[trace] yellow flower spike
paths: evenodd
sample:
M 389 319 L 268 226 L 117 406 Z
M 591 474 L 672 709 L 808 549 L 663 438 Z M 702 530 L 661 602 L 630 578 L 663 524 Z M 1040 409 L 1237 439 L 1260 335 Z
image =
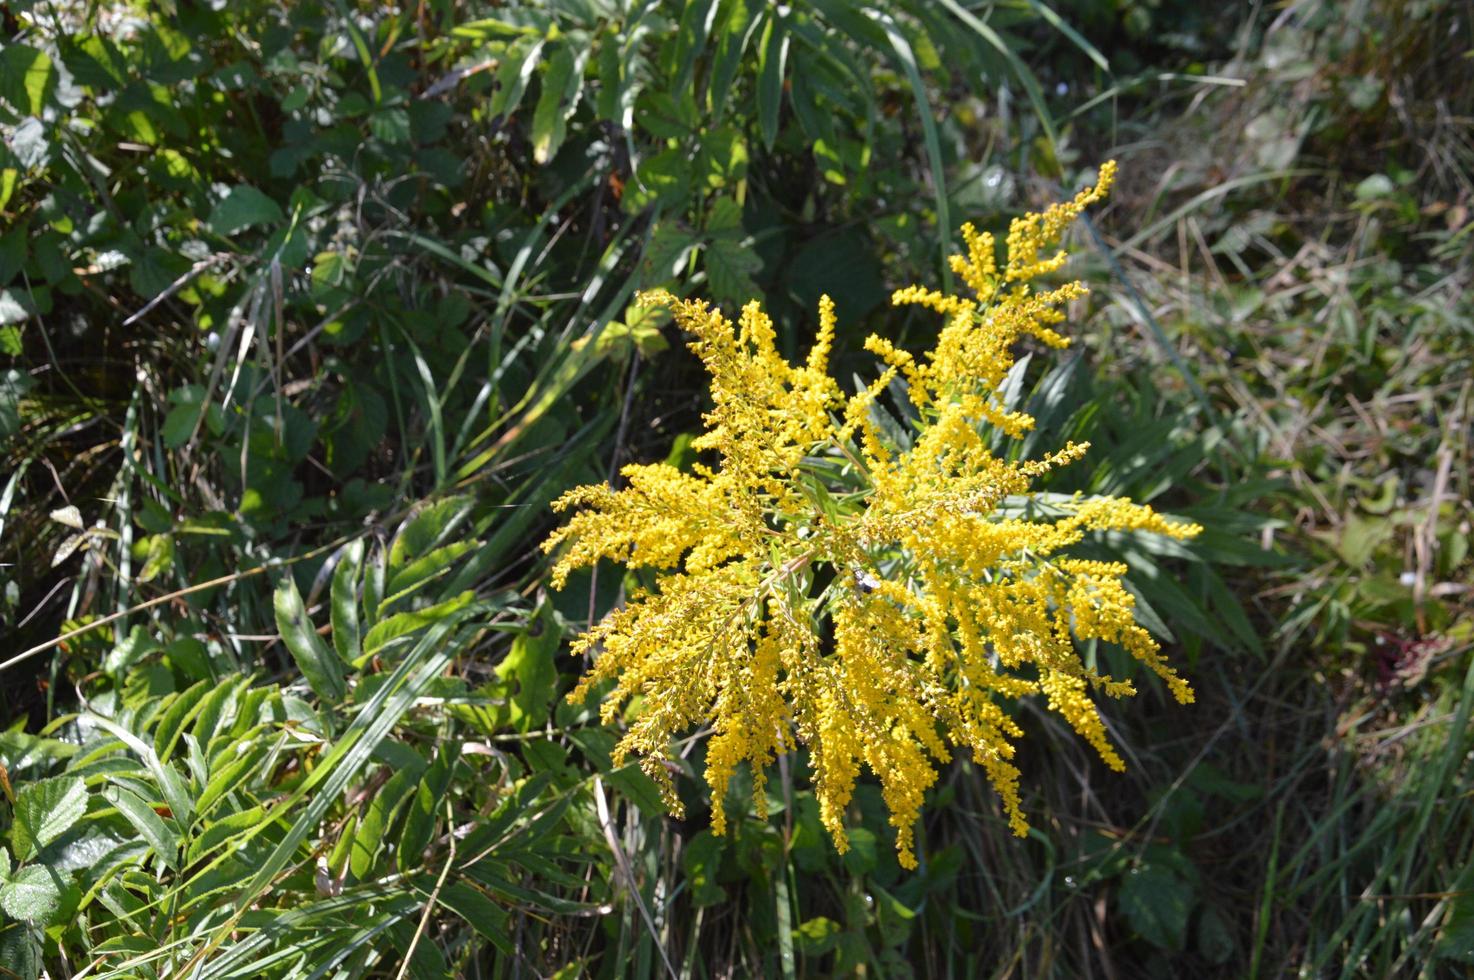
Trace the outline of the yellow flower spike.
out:
M 669 308 L 710 377 L 712 407 L 694 447 L 712 456 L 686 474 L 664 465 L 625 467 L 623 489 L 580 486 L 554 504 L 573 515 L 543 546 L 555 557 L 550 579 L 560 588 L 572 571 L 605 559 L 656 572 L 655 590 L 634 595 L 573 644 L 596 659 L 568 699 L 578 703 L 600 682 L 612 683 L 600 718 L 614 724 L 635 699 L 641 706 L 616 747 L 615 758 L 638 756 L 673 811 L 680 807 L 667 761 L 673 738 L 709 724 L 705 774 L 717 834 L 733 819 L 725 800 L 732 778 L 744 764 L 753 772 L 756 813 L 765 814 L 764 779 L 779 754 L 806 748 L 821 822 L 841 853 L 848 847 L 843 821 L 858 782 L 867 771 L 879 782 L 903 866 L 917 866 L 916 826 L 927 793 L 956 749 L 966 749 L 994 787 L 1011 832 L 1027 834 L 1015 750 L 1023 731 L 1010 715 L 1017 698 L 1039 696 L 1116 770 L 1124 764 L 1109 740 L 1096 700 L 1132 696 L 1132 683 L 1099 674 L 1081 661 L 1077 641 L 1116 643 L 1158 676 L 1180 702 L 1194 696 L 1135 617 L 1124 564 L 1071 558 L 1067 551 L 1091 532 L 1112 530 L 1188 539 L 1202 530 L 1125 499 L 1075 497 L 1053 521 L 999 512 L 1007 500 L 1029 496 L 1035 478 L 1083 458 L 1089 446 L 1071 443 L 1027 462 L 995 454 L 995 434 L 1016 438 L 1034 426 L 1031 416 L 1005 409 L 998 396 L 1022 337 L 1063 348 L 1064 305 L 1086 293 L 1079 282 L 1034 289 L 1066 260 L 1056 246 L 1070 223 L 1109 190 L 1115 165 L 1106 163 L 1096 184 L 1066 202 L 1012 222 L 1001 273 L 992 236 L 965 225 L 953 268 L 973 299 L 913 286 L 893 292 L 892 304 L 924 306 L 945 318 L 935 346 L 919 358 L 874 335 L 864 345 L 884 366 L 866 389 L 847 397 L 827 371 L 838 325 L 832 299 L 820 299 L 817 335 L 804 364 L 791 365 L 777 351 L 775 326 L 756 303 L 745 306 L 735 325 L 714 308 L 660 290 L 641 294 L 638 303 Z M 876 421 L 894 378 L 905 382 L 910 432 L 898 440 Z

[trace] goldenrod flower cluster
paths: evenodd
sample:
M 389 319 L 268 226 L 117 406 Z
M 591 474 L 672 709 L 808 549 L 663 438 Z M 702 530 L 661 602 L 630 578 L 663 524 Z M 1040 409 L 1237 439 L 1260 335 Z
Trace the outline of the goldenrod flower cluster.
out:
M 1133 687 L 1084 665 L 1075 642 L 1093 638 L 1121 645 L 1157 675 L 1183 704 L 1194 696 L 1134 617 L 1123 564 L 1070 558 L 1067 550 L 1091 531 L 1130 530 L 1188 539 L 1200 530 L 1123 499 L 1076 497 L 1056 520 L 1026 520 L 999 511 L 1006 498 L 1028 497 L 1032 478 L 1083 456 L 1088 446 L 1071 442 L 1042 460 L 1009 461 L 990 452 L 990 430 L 1017 436 L 1034 426 L 1030 415 L 1004 409 L 997 394 L 1023 335 L 1061 348 L 1062 305 L 1085 292 L 1081 283 L 1037 289 L 1034 281 L 1059 269 L 1066 257 L 1056 244 L 1070 222 L 1107 192 L 1115 167 L 1107 163 L 1094 186 L 1067 202 L 1013 221 L 1000 271 L 991 235 L 963 226 L 966 253 L 951 260 L 972 299 L 913 287 L 895 292 L 892 303 L 923 304 L 947 318 L 935 348 L 919 359 L 873 335 L 865 344 L 886 366 L 869 386 L 847 397 L 827 371 L 836 320 L 832 301 L 821 299 L 817 341 L 803 364 L 790 364 L 776 351 L 774 325 L 753 302 L 734 324 L 713 308 L 657 290 L 640 301 L 669 307 L 710 375 L 713 405 L 695 447 L 716 457 L 688 474 L 666 464 L 625 466 L 623 490 L 588 485 L 564 495 L 554 506 L 575 513 L 544 545 L 559 554 L 551 576 L 560 588 L 571 571 L 602 559 L 658 570 L 655 589 L 635 594 L 575 643 L 597 659 L 569 698 L 579 703 L 596 683 L 613 681 L 601 710 L 607 724 L 635 705 L 617 755 L 637 754 L 674 812 L 681 811 L 667 763 L 673 737 L 710 724 L 705 777 L 712 791 L 714 831 L 723 833 L 725 791 L 740 762 L 750 764 L 761 814 L 766 771 L 777 755 L 808 746 L 822 821 L 841 852 L 847 848 L 843 816 L 863 769 L 879 778 L 902 864 L 914 868 L 914 829 L 925 795 L 956 747 L 966 747 L 990 779 L 1015 834 L 1025 834 L 1014 741 L 1023 735 L 1007 708 L 1015 699 L 1040 694 L 1115 770 L 1125 767 L 1103 728 L 1094 697 L 1132 695 Z M 917 418 L 909 438 L 883 432 L 874 403 L 900 379 Z

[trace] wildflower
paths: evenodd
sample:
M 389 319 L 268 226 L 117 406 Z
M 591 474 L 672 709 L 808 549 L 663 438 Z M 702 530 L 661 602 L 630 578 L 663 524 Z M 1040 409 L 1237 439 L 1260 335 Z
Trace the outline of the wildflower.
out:
M 1072 443 L 1032 462 L 1003 459 L 990 450 L 989 427 L 1015 437 L 1034 427 L 1031 416 L 1004 408 L 997 396 L 1021 336 L 1063 348 L 1061 306 L 1086 291 L 1078 282 L 1041 290 L 1034 281 L 1061 268 L 1066 254 L 1054 247 L 1070 222 L 1107 192 L 1115 169 L 1108 162 L 1095 185 L 1069 201 L 1012 222 L 1002 271 L 991 235 L 963 226 L 965 252 L 951 262 L 970 299 L 911 286 L 893 294 L 893 304 L 920 304 L 946 317 L 936 345 L 920 359 L 873 335 L 864 345 L 885 365 L 872 384 L 847 397 L 827 371 L 836 315 L 828 297 L 820 301 L 818 340 L 802 365 L 789 364 L 776 350 L 774 326 L 755 302 L 744 307 L 736 324 L 706 305 L 655 290 L 640 302 L 669 307 L 709 375 L 713 405 L 695 447 L 715 454 L 716 463 L 684 473 L 666 464 L 626 466 L 624 490 L 582 486 L 554 504 L 573 515 L 543 546 L 559 553 L 551 577 L 560 588 L 571 571 L 603 558 L 658 571 L 655 588 L 637 593 L 576 641 L 575 650 L 596 654 L 592 668 L 568 697 L 577 704 L 600 682 L 613 682 L 600 713 L 611 724 L 634 698 L 641 703 L 615 755 L 637 754 L 673 812 L 682 812 L 666 762 L 673 736 L 710 723 L 705 778 L 712 792 L 714 832 L 725 829 L 724 796 L 739 763 L 748 762 L 755 780 L 754 804 L 763 816 L 765 775 L 776 756 L 806 745 L 821 819 L 841 853 L 847 846 L 843 815 L 864 769 L 879 779 L 903 866 L 915 867 L 914 830 L 926 792 L 956 748 L 966 747 L 994 785 L 1013 832 L 1027 833 L 1013 753 L 1022 731 L 1006 709 L 1012 700 L 1037 694 L 1113 767 L 1124 768 L 1097 711 L 1095 696 L 1130 696 L 1134 687 L 1084 665 L 1075 641 L 1095 639 L 1119 644 L 1163 680 L 1179 702 L 1191 702 L 1192 690 L 1164 660 L 1155 641 L 1135 620 L 1123 564 L 1071 558 L 1068 549 L 1093 531 L 1126 530 L 1189 538 L 1201 530 L 1120 498 L 1074 498 L 1056 520 L 1024 519 L 1004 499 L 1029 497 L 1034 478 L 1084 456 L 1087 445 Z M 881 431 L 875 403 L 895 380 L 903 385 L 917 417 L 909 438 Z

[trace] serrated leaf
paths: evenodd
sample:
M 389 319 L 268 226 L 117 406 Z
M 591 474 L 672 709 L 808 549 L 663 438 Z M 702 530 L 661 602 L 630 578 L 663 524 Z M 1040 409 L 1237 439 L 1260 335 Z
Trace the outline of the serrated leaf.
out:
M 47 844 L 63 834 L 85 814 L 87 797 L 84 783 L 81 779 L 70 777 L 59 777 L 25 784 L 16 794 L 11 835 L 12 844 L 17 860 L 24 862 Z
M 0 909 L 14 919 L 23 921 L 31 920 L 44 925 L 60 904 L 60 891 L 55 874 L 50 868 L 42 865 L 32 865 L 21 869 L 0 885 Z
M 346 692 L 342 663 L 317 633 L 310 620 L 292 575 L 288 572 L 282 576 L 274 593 L 273 601 L 276 621 L 280 635 L 299 668 L 313 690 L 324 702 L 333 703 L 340 701 Z
M 248 185 L 238 185 L 230 190 L 211 212 L 209 224 L 216 234 L 228 237 L 253 226 L 277 224 L 285 220 L 285 214 L 275 201 L 255 187 Z
M 756 295 L 756 287 L 751 276 L 761 268 L 761 259 L 744 244 L 732 238 L 724 237 L 715 239 L 708 247 L 703 260 L 711 293 L 715 298 L 736 303 L 745 303 Z
M 388 144 L 396 145 L 410 143 L 411 135 L 410 119 L 408 112 L 403 107 L 389 107 L 378 110 L 370 117 L 369 126 L 374 136 Z

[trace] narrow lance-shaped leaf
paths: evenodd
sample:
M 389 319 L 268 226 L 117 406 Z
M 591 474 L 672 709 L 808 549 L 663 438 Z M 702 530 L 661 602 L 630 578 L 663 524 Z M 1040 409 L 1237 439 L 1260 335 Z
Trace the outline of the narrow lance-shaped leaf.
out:
M 766 26 L 760 53 L 758 95 L 759 120 L 764 143 L 770 149 L 777 137 L 785 71 L 790 37 L 778 14 L 772 14 Z
M 104 796 L 112 803 L 168 867 L 176 867 L 178 860 L 178 839 L 176 834 L 170 831 L 160 816 L 146 802 L 130 791 L 119 787 L 110 787 L 104 791 Z
M 334 573 L 331 588 L 331 615 L 333 642 L 339 657 L 344 663 L 351 663 L 359 654 L 361 632 L 358 614 L 357 585 L 363 557 L 364 542 L 360 539 L 352 542 L 344 548 Z
M 292 575 L 288 573 L 283 575 L 276 588 L 274 598 L 275 615 L 280 635 L 299 668 L 313 690 L 324 702 L 334 703 L 340 701 L 346 692 L 342 664 L 314 629 Z

